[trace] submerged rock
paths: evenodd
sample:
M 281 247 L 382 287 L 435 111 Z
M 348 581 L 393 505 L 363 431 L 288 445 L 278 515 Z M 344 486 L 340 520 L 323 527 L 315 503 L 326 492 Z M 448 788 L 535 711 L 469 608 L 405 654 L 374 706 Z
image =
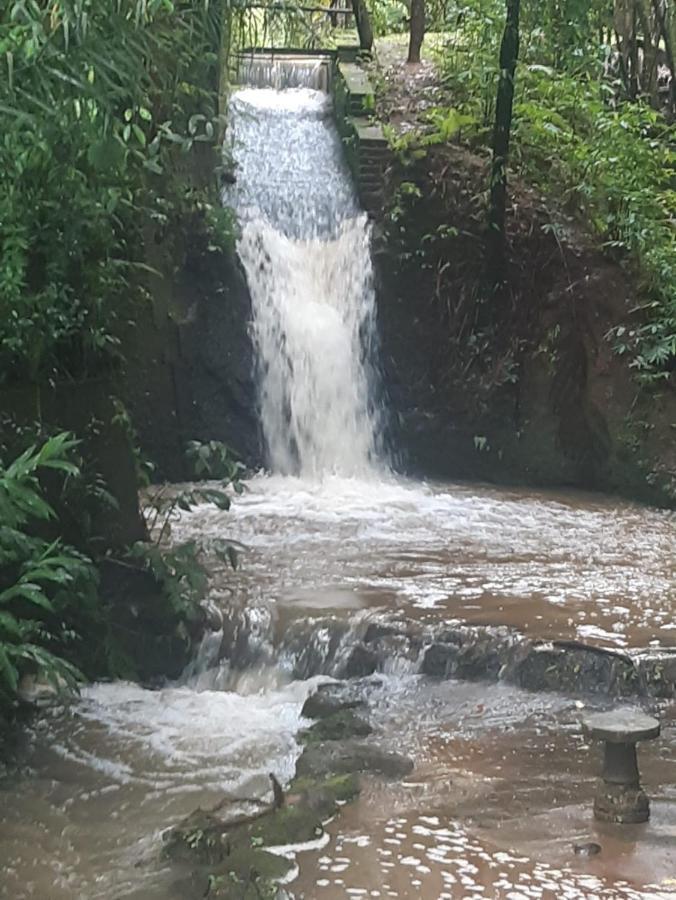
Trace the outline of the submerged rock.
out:
M 308 697 L 302 709 L 303 718 L 317 719 L 326 718 L 344 710 L 351 710 L 366 707 L 366 697 L 367 685 L 373 685 L 374 681 L 370 680 L 366 683 L 358 681 L 342 682 L 325 684 L 320 686 L 317 691 Z
M 338 672 L 339 677 L 348 678 L 357 678 L 367 676 L 373 674 L 378 668 L 379 661 L 376 652 L 360 642 L 353 645 L 345 661 Z
M 400 778 L 409 774 L 413 768 L 412 760 L 399 754 L 383 750 L 376 745 L 351 740 L 343 742 L 321 742 L 307 747 L 299 758 L 296 768 L 296 775 L 318 777 L 334 774 L 369 772 L 391 778 Z
M 340 741 L 356 737 L 364 737 L 372 734 L 372 728 L 368 722 L 351 709 L 344 709 L 326 717 L 320 719 L 309 728 L 300 732 L 299 737 L 303 743 L 308 744 L 329 741 Z

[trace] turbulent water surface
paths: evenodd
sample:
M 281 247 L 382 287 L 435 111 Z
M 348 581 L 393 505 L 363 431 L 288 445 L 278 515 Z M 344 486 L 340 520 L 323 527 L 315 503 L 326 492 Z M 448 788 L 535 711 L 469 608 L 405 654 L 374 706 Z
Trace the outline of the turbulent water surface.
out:
M 337 633 L 346 652 L 364 623 L 394 612 L 414 622 L 464 621 L 508 625 L 538 637 L 570 637 L 616 647 L 675 646 L 673 518 L 668 514 L 589 495 L 417 483 L 393 476 L 384 458 L 378 382 L 369 226 L 353 197 L 324 93 L 302 87 L 281 91 L 248 87 L 232 97 L 230 147 L 238 166 L 228 200 L 237 208 L 242 228 L 239 250 L 251 291 L 260 383 L 260 412 L 272 475 L 255 476 L 228 514 L 206 504 L 174 524 L 174 540 L 232 537 L 246 546 L 237 573 L 214 565 L 209 605 L 224 627 L 205 637 L 199 657 L 180 681 L 155 692 L 125 683 L 93 685 L 68 707 L 50 709 L 26 731 L 21 769 L 0 781 L 0 897 L 46 900 L 186 900 L 182 875 L 161 860 L 162 832 L 194 809 L 231 796 L 263 796 L 271 770 L 283 782 L 293 775 L 303 700 L 341 659 L 332 643 Z M 525 693 L 506 685 L 434 682 L 419 675 L 420 655 L 398 652 L 395 640 L 371 695 L 376 740 L 412 756 L 416 769 L 403 785 L 365 779 L 363 795 L 328 826 L 328 844 L 299 856 L 300 871 L 290 891 L 309 900 L 367 897 L 441 898 L 655 898 L 671 896 L 676 865 L 676 771 L 673 724 L 666 709 L 663 739 L 643 752 L 642 772 L 654 800 L 651 825 L 604 833 L 593 824 L 590 808 L 597 759 L 580 734 L 579 713 L 588 700 Z M 308 64 L 306 75 L 251 67 L 252 83 L 301 84 L 315 68 Z M 593 839 L 604 846 L 601 856 L 587 859 L 574 855 L 573 842 Z M 299 668 L 316 677 L 297 681 Z

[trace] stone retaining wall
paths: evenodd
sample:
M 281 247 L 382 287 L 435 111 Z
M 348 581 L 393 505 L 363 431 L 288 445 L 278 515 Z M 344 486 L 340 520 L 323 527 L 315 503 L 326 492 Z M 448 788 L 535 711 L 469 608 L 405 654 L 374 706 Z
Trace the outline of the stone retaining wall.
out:
M 337 124 L 346 149 L 347 158 L 354 177 L 360 203 L 371 216 L 380 213 L 383 205 L 386 173 L 390 160 L 390 150 L 381 126 L 370 117 L 374 109 L 374 89 L 367 74 L 359 61 L 359 48 L 347 46 L 338 49 L 335 76 L 333 80 L 333 92 Z

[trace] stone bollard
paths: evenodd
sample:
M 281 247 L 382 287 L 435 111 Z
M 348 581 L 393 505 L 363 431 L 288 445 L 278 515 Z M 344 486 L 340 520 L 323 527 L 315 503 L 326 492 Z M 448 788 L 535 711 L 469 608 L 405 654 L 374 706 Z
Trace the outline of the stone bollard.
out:
M 625 708 L 605 713 L 589 715 L 582 720 L 583 733 L 591 739 L 604 741 L 604 757 L 603 768 L 594 803 L 594 817 L 601 821 L 623 824 L 646 822 L 650 817 L 649 801 L 640 784 L 635 745 L 640 741 L 656 739 L 660 733 L 660 724 L 658 720 L 634 709 Z

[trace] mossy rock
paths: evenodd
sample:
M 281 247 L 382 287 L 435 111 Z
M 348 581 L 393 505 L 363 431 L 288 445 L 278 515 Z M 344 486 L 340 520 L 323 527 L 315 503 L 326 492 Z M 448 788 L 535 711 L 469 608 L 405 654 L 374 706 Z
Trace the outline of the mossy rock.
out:
M 409 774 L 414 767 L 412 760 L 399 754 L 383 750 L 376 745 L 352 740 L 342 742 L 332 741 L 308 745 L 297 761 L 296 770 L 296 777 L 307 776 L 317 778 L 348 773 L 369 772 L 391 778 L 400 778 Z
M 315 810 L 301 802 L 296 805 L 288 805 L 230 829 L 228 833 L 232 848 L 252 846 L 259 847 L 276 847 L 291 844 L 306 843 L 315 840 L 323 834 L 322 819 Z
M 259 900 L 266 898 L 278 898 L 279 889 L 276 882 L 285 877 L 293 866 L 292 862 L 285 857 L 271 853 L 259 848 L 241 848 L 232 852 L 224 863 L 209 873 L 206 889 L 202 896 L 224 900 Z
M 236 898 L 242 900 L 277 897 L 274 883 L 288 872 L 291 863 L 283 857 L 267 852 L 265 848 L 309 843 L 323 835 L 323 822 L 335 814 L 340 803 L 349 801 L 358 795 L 360 789 L 359 776 L 349 773 L 320 778 L 306 777 L 294 779 L 288 789 L 284 806 L 253 815 L 247 820 L 229 824 L 220 817 L 221 808 L 217 806 L 208 811 L 198 809 L 164 835 L 163 856 L 169 860 L 194 865 L 193 876 L 198 897 Z M 194 887 L 184 895 L 192 896 Z
M 345 709 L 318 720 L 309 728 L 300 732 L 299 737 L 303 743 L 308 744 L 329 741 L 339 741 L 357 737 L 364 737 L 372 734 L 372 729 L 369 723 L 350 709 Z
M 227 826 L 211 811 L 197 809 L 176 826 L 164 834 L 163 856 L 173 861 L 198 862 L 209 864 L 221 863 L 230 853 L 230 842 L 227 831 Z
M 309 777 L 302 777 L 294 779 L 289 787 L 289 796 L 300 795 L 300 802 L 305 806 L 315 811 L 322 821 L 325 821 L 336 813 L 339 804 L 348 802 L 356 798 L 361 790 L 359 776 L 353 773 L 349 773 L 320 779 Z

